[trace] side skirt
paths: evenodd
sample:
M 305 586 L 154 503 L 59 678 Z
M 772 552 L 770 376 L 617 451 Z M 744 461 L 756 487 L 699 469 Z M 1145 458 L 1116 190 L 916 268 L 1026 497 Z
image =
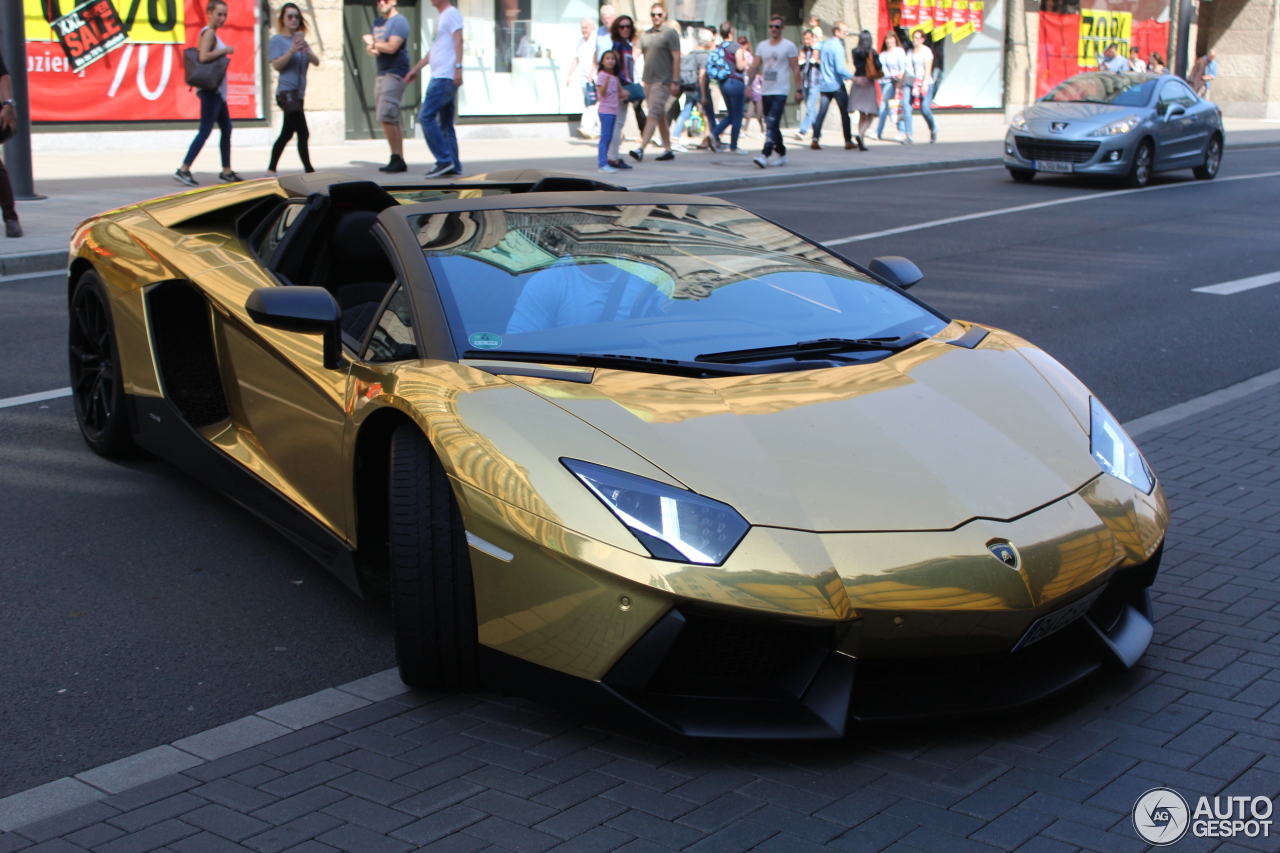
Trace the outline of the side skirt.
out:
M 288 538 L 324 566 L 358 595 L 365 596 L 356 568 L 355 551 L 352 547 L 236 461 L 213 446 L 188 424 L 168 399 L 126 395 L 127 405 L 136 431 L 135 438 L 139 445 L 227 496 Z

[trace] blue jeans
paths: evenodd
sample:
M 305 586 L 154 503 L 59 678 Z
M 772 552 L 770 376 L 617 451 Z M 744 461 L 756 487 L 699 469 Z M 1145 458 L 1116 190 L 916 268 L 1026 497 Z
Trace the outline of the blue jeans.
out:
M 799 131 L 802 134 L 807 133 L 813 124 L 816 118 L 822 93 L 819 86 L 812 86 L 805 90 L 805 98 L 803 107 L 804 113 L 800 124 Z
M 727 127 L 731 127 L 731 149 L 737 150 L 739 138 L 743 120 L 745 101 L 745 83 L 740 79 L 729 78 L 720 83 L 720 88 L 726 104 L 726 114 L 714 127 L 712 135 L 718 140 L 721 133 Z
M 765 141 L 762 154 L 767 157 L 775 150 L 780 156 L 785 156 L 786 150 L 781 134 L 780 124 L 787 104 L 788 96 L 784 95 L 763 95 L 762 100 L 762 110 L 766 121 Z
M 599 113 L 600 129 L 600 134 L 598 146 L 598 168 L 602 168 L 608 164 L 608 151 L 615 129 L 615 124 L 619 116 L 615 114 L 609 114 Z
M 428 86 L 419 115 L 419 122 L 422 127 L 427 145 L 436 158 L 437 166 L 451 165 L 457 171 L 462 172 L 454 123 L 456 96 L 456 87 L 451 79 L 432 78 Z
M 890 114 L 890 99 L 894 97 L 896 92 L 896 85 L 894 80 L 887 77 L 880 79 L 881 99 L 879 113 L 879 120 L 876 132 L 877 137 L 883 135 L 885 125 Z M 900 132 L 904 131 L 904 123 L 900 120 L 896 125 Z M 904 114 L 908 109 L 904 108 Z
M 692 113 L 693 108 L 698 102 L 698 93 L 695 91 L 691 92 L 682 92 L 682 96 L 684 100 L 683 106 L 677 119 L 671 127 L 671 137 L 673 141 L 678 140 L 682 133 L 685 125 Z
M 198 132 L 188 151 L 184 162 L 190 166 L 194 163 L 216 123 L 220 131 L 220 149 L 223 171 L 229 170 L 231 166 L 231 140 L 232 126 L 226 102 L 218 91 L 201 90 L 196 93 L 200 101 L 200 122 Z
M 922 89 L 920 110 L 931 132 L 936 132 L 936 126 L 931 107 L 931 88 L 926 84 Z M 908 105 L 904 104 L 904 112 L 905 132 L 907 136 L 911 136 L 913 132 L 913 117 Z
M 846 142 L 852 142 L 851 125 L 848 110 L 848 93 L 842 86 L 833 92 L 821 92 L 821 107 L 813 127 L 813 141 L 819 141 L 828 110 L 833 100 L 837 103 L 837 110 L 840 114 L 841 128 Z

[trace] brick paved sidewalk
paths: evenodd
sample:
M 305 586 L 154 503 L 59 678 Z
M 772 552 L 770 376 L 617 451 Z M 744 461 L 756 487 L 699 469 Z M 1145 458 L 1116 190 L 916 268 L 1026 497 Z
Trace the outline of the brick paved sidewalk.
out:
M 1129 821 L 1138 795 L 1155 786 L 1172 786 L 1193 803 L 1199 795 L 1280 796 L 1280 383 L 1207 411 L 1145 432 L 1138 438 L 1169 494 L 1174 518 L 1154 596 L 1158 619 L 1153 645 L 1135 671 L 1104 677 L 1032 713 L 961 725 L 860 730 L 839 744 L 736 744 L 638 740 L 523 700 L 482 693 L 406 693 L 388 698 L 0 836 L 0 853 L 108 853 L 256 851 L 391 853 L 420 849 L 451 851 L 731 851 L 1045 851 L 1138 851 L 1144 849 Z M 1219 850 L 1278 850 L 1280 838 L 1222 841 Z M 1174 849 L 1207 851 L 1220 841 L 1187 836 Z M 288 705 L 274 717 L 288 724 Z

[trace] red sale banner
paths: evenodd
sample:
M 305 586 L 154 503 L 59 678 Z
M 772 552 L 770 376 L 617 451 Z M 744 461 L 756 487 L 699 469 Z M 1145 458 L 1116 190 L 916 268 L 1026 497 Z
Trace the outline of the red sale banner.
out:
M 970 0 L 969 5 L 969 23 L 972 27 L 974 32 L 981 32 L 983 27 L 984 0 Z
M 902 0 L 900 18 L 900 25 L 909 31 L 917 27 L 920 20 L 920 0 Z
M 47 20 L 27 12 L 28 88 L 33 122 L 119 122 L 199 119 L 200 105 L 194 90 L 185 84 L 182 49 L 194 44 L 207 19 L 204 0 L 185 0 L 182 8 L 165 11 L 163 2 L 140 3 L 135 0 L 117 0 L 126 25 L 131 25 L 130 39 L 91 66 L 74 71 Z M 261 118 L 263 114 L 258 15 L 258 4 L 251 0 L 228 0 L 228 19 L 216 34 L 234 50 L 227 72 L 227 102 L 232 118 Z M 47 11 L 36 9 L 46 15 L 59 10 L 54 2 Z M 153 12 L 160 16 L 155 21 L 149 20 Z M 149 41 L 134 40 L 134 33 Z M 186 38 L 178 42 L 179 32 Z

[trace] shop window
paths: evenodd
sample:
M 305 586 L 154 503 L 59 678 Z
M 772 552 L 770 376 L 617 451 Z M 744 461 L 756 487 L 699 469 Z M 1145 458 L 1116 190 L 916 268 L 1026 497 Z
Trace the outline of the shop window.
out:
M 912 33 L 918 29 L 926 31 L 934 56 L 933 105 L 935 109 L 997 109 L 1003 106 L 1003 77 L 1005 0 L 881 0 L 881 21 L 890 23 L 901 40 L 909 47 Z M 878 36 L 879 47 L 888 31 L 882 26 Z

